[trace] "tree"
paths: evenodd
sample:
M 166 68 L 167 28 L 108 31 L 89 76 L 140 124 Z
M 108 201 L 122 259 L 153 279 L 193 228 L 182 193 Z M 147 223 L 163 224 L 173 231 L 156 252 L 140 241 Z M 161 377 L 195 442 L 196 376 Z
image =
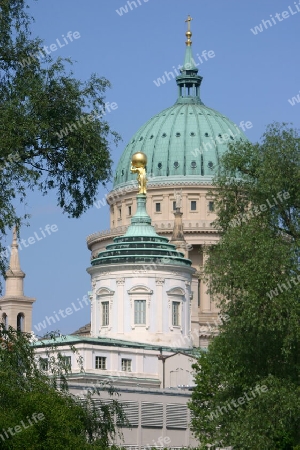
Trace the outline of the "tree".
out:
M 69 370 L 61 354 L 57 350 L 54 357 L 53 348 L 47 349 L 51 355 L 47 372 L 45 367 L 40 368 L 39 362 L 35 356 L 30 336 L 12 329 L 6 330 L 0 324 L 0 401 L 1 405 L 0 414 L 0 449 L 6 450 L 29 449 L 36 450 L 107 449 L 110 440 L 115 436 L 118 431 L 115 420 L 115 416 L 120 427 L 127 424 L 121 407 L 115 397 L 115 392 L 110 388 L 112 402 L 108 403 L 94 401 L 105 386 L 91 388 L 89 392 L 81 399 L 69 393 L 68 388 L 67 377 Z
M 56 189 L 58 205 L 71 217 L 79 217 L 94 202 L 100 181 L 104 184 L 110 179 L 111 172 L 110 143 L 119 141 L 119 136 L 110 129 L 109 125 L 103 118 L 105 112 L 104 93 L 110 85 L 109 81 L 94 74 L 85 82 L 76 79 L 66 66 L 71 60 L 54 59 L 41 50 L 42 40 L 31 37 L 30 26 L 32 19 L 27 13 L 25 0 L 0 0 L 0 124 L 1 134 L 0 157 L 0 238 L 4 236 L 7 230 L 15 225 L 19 225 L 26 216 L 22 217 L 17 213 L 15 200 L 25 202 L 28 190 L 39 189 L 44 195 L 51 189 Z M 4 249 L 0 242 L 0 270 L 4 275 L 5 267 Z
M 239 142 L 229 147 L 221 162 L 219 172 L 214 181 L 214 192 L 217 214 L 215 225 L 221 232 L 221 239 L 217 244 L 208 249 L 209 256 L 205 271 L 211 294 L 219 305 L 221 315 L 226 318 L 221 325 L 219 335 L 213 339 L 206 353 L 201 351 L 196 367 L 196 385 L 190 404 L 193 414 L 192 426 L 204 449 L 210 443 L 246 450 L 290 450 L 300 449 L 300 276 L 299 263 L 300 217 L 300 139 L 298 130 L 274 123 L 268 127 L 260 143 L 255 144 Z

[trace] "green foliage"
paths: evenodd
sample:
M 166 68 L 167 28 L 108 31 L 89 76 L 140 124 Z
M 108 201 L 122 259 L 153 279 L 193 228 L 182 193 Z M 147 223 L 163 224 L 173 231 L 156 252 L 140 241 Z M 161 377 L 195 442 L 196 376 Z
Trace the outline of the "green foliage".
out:
M 42 62 L 36 57 L 42 45 L 42 40 L 31 37 L 30 30 L 31 17 L 27 14 L 25 0 L 0 0 L 0 125 L 1 135 L 0 158 L 0 237 L 6 234 L 7 229 L 19 224 L 27 216 L 19 217 L 15 207 L 16 201 L 25 202 L 28 190 L 38 189 L 44 194 L 54 189 L 57 194 L 58 205 L 71 217 L 78 217 L 92 205 L 100 183 L 104 184 L 110 179 L 111 171 L 110 144 L 119 140 L 119 136 L 109 128 L 109 124 L 102 118 L 105 108 L 104 95 L 106 90 L 110 85 L 109 81 L 94 74 L 85 82 L 76 79 L 65 66 L 72 61 L 59 59 L 55 60 L 47 55 Z M 4 275 L 5 261 L 0 257 L 0 269 Z M 3 248 L 0 243 L 0 254 L 3 254 Z
M 117 401 L 113 390 L 109 390 L 112 402 L 108 404 L 98 399 L 105 386 L 93 386 L 83 398 L 77 397 L 68 392 L 67 377 L 69 370 L 63 361 L 62 355 L 57 350 L 54 357 L 55 341 L 53 347 L 47 348 L 48 356 L 52 355 L 48 374 L 39 368 L 39 359 L 34 355 L 34 348 L 30 341 L 29 337 L 12 329 L 6 330 L 1 324 L 0 329 L 0 405 L 0 450 L 19 450 L 23 449 L 42 450 L 107 449 L 109 443 L 119 431 L 116 426 L 116 422 L 122 426 L 127 423 L 122 409 Z M 16 425 L 21 428 L 15 430 Z
M 211 294 L 219 305 L 221 314 L 227 318 L 220 328 L 220 333 L 212 342 L 207 353 L 202 353 L 195 367 L 197 387 L 193 393 L 190 406 L 195 415 L 192 426 L 204 449 L 209 444 L 232 445 L 234 449 L 253 450 L 291 450 L 300 445 L 300 279 L 299 260 L 300 216 L 300 138 L 297 130 L 276 123 L 269 126 L 260 143 L 231 145 L 221 163 L 220 171 L 214 182 L 214 193 L 217 209 L 216 227 L 222 231 L 219 243 L 209 249 L 209 257 L 205 270 Z M 249 394 L 265 385 L 264 391 L 254 397 Z

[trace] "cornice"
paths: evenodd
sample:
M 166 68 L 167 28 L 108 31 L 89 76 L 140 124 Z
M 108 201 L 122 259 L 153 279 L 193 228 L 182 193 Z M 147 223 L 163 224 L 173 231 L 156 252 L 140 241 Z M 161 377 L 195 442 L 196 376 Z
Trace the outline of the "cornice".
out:
M 148 191 L 152 188 L 174 186 L 190 186 L 195 187 L 195 186 L 200 188 L 204 186 L 212 186 L 212 177 L 204 177 L 199 183 L 199 177 L 178 176 L 170 177 L 159 177 L 151 178 L 151 176 L 148 176 L 148 181 L 147 185 Z M 131 181 L 126 183 L 120 184 L 117 188 L 113 189 L 107 194 L 107 198 L 117 195 L 120 196 L 125 193 L 136 192 L 137 188 L 137 184 L 133 184 Z
M 123 226 L 119 227 L 102 231 L 96 232 L 86 237 L 88 247 L 89 247 L 97 242 L 101 242 L 124 234 L 129 226 Z M 212 227 L 207 228 L 202 226 L 203 227 L 188 227 L 184 226 L 184 234 L 187 235 L 195 234 L 196 235 L 219 235 L 220 231 Z M 169 227 L 165 227 L 165 223 L 163 227 L 154 224 L 156 232 L 160 235 L 172 235 L 173 225 Z

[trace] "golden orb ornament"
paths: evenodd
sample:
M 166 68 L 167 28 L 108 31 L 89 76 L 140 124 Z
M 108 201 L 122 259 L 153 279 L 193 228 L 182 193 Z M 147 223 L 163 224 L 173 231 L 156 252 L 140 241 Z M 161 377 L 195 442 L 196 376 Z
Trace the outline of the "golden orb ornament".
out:
M 145 167 L 147 163 L 147 155 L 142 152 L 137 152 L 132 155 L 132 166 L 138 168 L 145 168 Z

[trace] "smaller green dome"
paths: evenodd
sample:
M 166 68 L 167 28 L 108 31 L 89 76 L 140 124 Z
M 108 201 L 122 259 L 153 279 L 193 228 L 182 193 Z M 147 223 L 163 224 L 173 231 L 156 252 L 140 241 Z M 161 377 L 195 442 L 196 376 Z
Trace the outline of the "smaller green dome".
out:
M 132 217 L 130 225 L 125 235 L 115 238 L 112 244 L 107 245 L 106 250 L 99 253 L 97 257 L 91 261 L 92 266 L 116 264 L 121 265 L 132 263 L 143 264 L 167 264 L 191 267 L 192 261 L 185 258 L 183 253 L 177 251 L 175 246 L 169 243 L 167 238 L 159 236 L 151 224 L 151 219 L 147 213 L 146 208 L 146 194 L 137 194 L 137 209 L 136 214 Z

